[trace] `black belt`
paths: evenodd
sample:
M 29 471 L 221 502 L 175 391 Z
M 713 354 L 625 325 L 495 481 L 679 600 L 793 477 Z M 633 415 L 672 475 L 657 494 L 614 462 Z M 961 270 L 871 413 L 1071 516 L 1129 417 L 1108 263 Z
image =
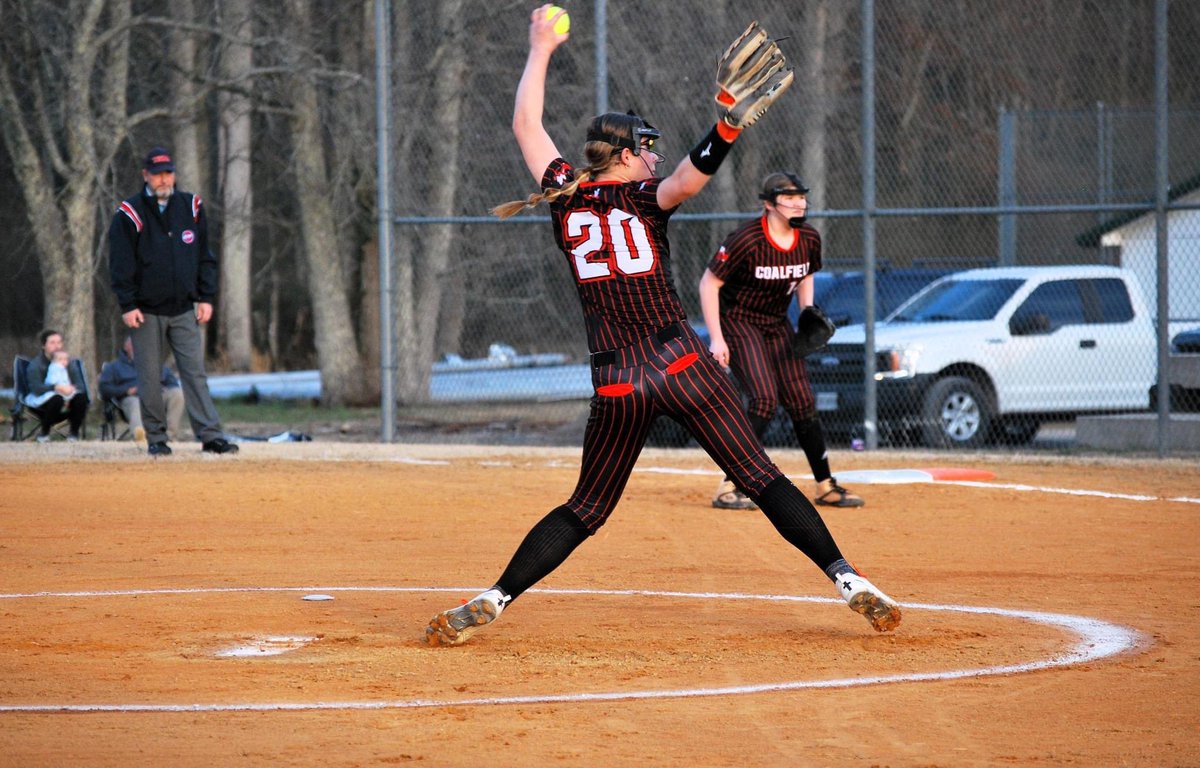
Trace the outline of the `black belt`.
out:
M 660 343 L 664 344 L 673 339 L 682 337 L 683 333 L 679 323 L 677 322 L 660 329 L 652 334 L 653 338 Z M 593 368 L 598 368 L 613 364 L 617 361 L 618 350 L 609 350 L 591 354 L 591 363 Z

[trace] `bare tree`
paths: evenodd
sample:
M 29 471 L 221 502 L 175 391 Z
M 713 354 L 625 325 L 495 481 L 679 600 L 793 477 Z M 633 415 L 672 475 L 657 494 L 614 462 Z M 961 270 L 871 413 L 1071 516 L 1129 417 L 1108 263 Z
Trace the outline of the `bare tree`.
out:
M 251 41 L 253 37 L 252 0 L 222 0 L 220 8 L 220 22 L 224 45 L 221 55 L 221 72 L 225 86 L 219 95 L 219 132 L 218 137 L 222 180 L 221 189 L 224 217 L 222 245 L 220 320 L 221 338 L 229 367 L 238 371 L 250 371 L 252 359 L 251 280 L 253 193 L 251 183 L 252 109 L 250 78 L 253 62 Z
M 462 139 L 462 116 L 467 52 L 460 22 L 463 0 L 450 0 L 437 4 L 428 34 L 436 44 L 431 57 L 436 64 L 438 87 L 417 94 L 409 84 L 401 103 L 421 104 L 429 118 L 426 127 L 414 126 L 410 136 L 402 137 L 403 147 L 397 154 L 398 178 L 416 179 L 421 175 L 413 171 L 412 143 L 419 140 L 430 154 L 429 164 L 433 177 L 427 189 L 427 211 L 436 215 L 453 214 L 463 173 L 458 172 Z M 406 362 L 399 369 L 397 396 L 401 401 L 414 402 L 427 399 L 438 326 L 442 321 L 443 295 L 449 285 L 451 290 L 461 290 L 461 276 L 450 270 L 451 256 L 455 243 L 452 229 L 441 226 L 423 229 L 419 234 L 409 230 L 396 239 L 395 301 L 396 335 L 399 359 Z M 417 48 L 427 42 L 402 33 L 397 35 L 398 51 L 411 66 L 420 58 Z M 397 8 L 399 14 L 406 14 L 406 8 Z
M 337 167 L 344 169 L 343 175 L 354 194 L 338 197 L 343 206 L 339 216 L 346 237 L 358 237 L 365 241 L 351 260 L 357 271 L 356 294 L 354 304 L 357 308 L 358 337 L 363 363 L 362 380 L 364 401 L 377 403 L 381 392 L 381 320 L 379 244 L 377 222 L 377 185 L 376 152 L 363 150 L 374 145 L 377 134 L 375 111 L 376 96 L 374 71 L 376 60 L 375 0 L 358 0 L 358 13 L 344 13 L 347 22 L 339 33 L 337 46 L 347 52 L 346 67 L 363 75 L 363 81 L 371 83 L 369 88 L 338 89 L 334 94 L 334 111 L 342 121 L 348 121 L 347 130 L 336 130 L 333 145 Z M 389 77 L 382 86 L 391 89 L 392 83 Z
M 0 47 L 0 130 L 23 195 L 43 278 L 46 322 L 64 331 L 73 352 L 96 370 L 93 279 L 98 260 L 99 179 L 110 169 L 111 161 L 130 124 L 158 112 L 127 116 L 125 95 L 129 69 L 130 0 L 28 0 L 13 7 L 7 4 Z
M 809 197 L 814 208 L 832 208 L 828 192 L 830 179 L 828 164 L 830 156 L 829 134 L 838 98 L 843 96 L 838 86 L 846 80 L 839 76 L 841 63 L 838 59 L 838 41 L 846 27 L 850 4 L 837 0 L 820 0 L 806 5 L 806 23 L 802 25 L 797 68 L 800 99 L 805 106 L 803 124 L 800 131 L 801 154 L 797 171 L 810 189 Z M 825 231 L 825 252 L 831 251 L 831 234 Z
M 448 227 L 431 228 L 424 240 L 424 257 L 427 261 L 418 281 L 419 341 L 416 360 L 429 361 L 430 367 L 422 365 L 418 369 L 423 373 L 431 370 L 439 339 L 443 347 L 456 344 L 463 325 L 463 271 L 451 268 L 455 243 L 454 230 Z M 442 85 L 435 90 L 433 130 L 438 139 L 432 143 L 432 168 L 455 169 L 460 167 L 463 125 L 467 53 L 459 21 L 464 5 L 463 0 L 445 0 L 438 4 L 438 26 L 447 31 L 436 51 Z M 461 181 L 466 174 L 454 172 L 440 177 L 430 191 L 429 203 L 432 210 L 448 214 L 454 214 Z M 422 382 L 423 391 L 428 391 L 427 380 Z
M 199 63 L 201 56 L 195 33 L 196 17 L 195 0 L 176 0 L 167 7 L 172 23 L 167 32 L 170 41 L 171 63 L 170 71 L 172 118 L 173 150 L 178 177 L 184 187 L 205 196 L 205 190 L 209 189 L 203 147 L 205 113 L 199 108 L 205 89 L 199 84 L 202 74 Z
M 418 340 L 415 275 L 419 250 L 413 228 L 406 228 L 393 238 L 393 277 L 394 291 L 392 312 L 395 326 L 394 355 L 406 363 L 398 367 L 396 378 L 396 399 L 405 404 L 423 399 L 422 376 L 413 370 Z M 420 26 L 412 23 L 393 24 L 393 43 L 392 60 L 397 63 L 400 73 L 397 84 L 398 96 L 393 102 L 419 108 L 424 93 L 410 74 L 418 70 L 419 57 L 414 50 L 417 44 L 416 29 Z M 394 131 L 391 156 L 395 165 L 393 179 L 415 180 L 419 178 L 413 167 L 417 157 L 414 150 L 417 131 Z M 393 5 L 393 18 L 415 19 L 421 4 L 415 0 L 398 0 Z M 408 201 L 398 196 L 395 209 L 399 212 L 405 208 Z
M 361 359 L 358 353 L 349 301 L 348 281 L 343 268 L 341 253 L 346 244 L 339 240 L 331 199 L 334 192 L 329 182 L 325 147 L 322 132 L 320 102 L 316 80 L 318 68 L 298 60 L 288 78 L 293 148 L 293 167 L 304 253 L 309 273 L 316 347 L 322 379 L 322 400 L 327 406 L 359 402 L 362 393 Z M 294 42 L 312 40 L 314 30 L 310 4 L 305 0 L 288 0 L 286 8 Z

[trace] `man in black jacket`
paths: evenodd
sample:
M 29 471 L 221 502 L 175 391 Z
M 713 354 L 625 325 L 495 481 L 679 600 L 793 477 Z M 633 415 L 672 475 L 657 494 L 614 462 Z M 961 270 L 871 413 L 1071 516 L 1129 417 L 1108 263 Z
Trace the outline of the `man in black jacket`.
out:
M 175 166 L 168 151 L 158 146 L 149 151 L 143 166 L 143 191 L 121 203 L 109 231 L 111 282 L 121 309 L 123 322 L 131 330 L 143 420 L 151 456 L 171 455 L 167 442 L 166 413 L 160 375 L 168 347 L 174 354 L 192 427 L 204 451 L 221 454 L 237 452 L 238 447 L 226 440 L 207 384 L 200 326 L 211 319 L 218 286 L 217 260 L 208 247 L 206 214 L 199 196 L 175 190 Z

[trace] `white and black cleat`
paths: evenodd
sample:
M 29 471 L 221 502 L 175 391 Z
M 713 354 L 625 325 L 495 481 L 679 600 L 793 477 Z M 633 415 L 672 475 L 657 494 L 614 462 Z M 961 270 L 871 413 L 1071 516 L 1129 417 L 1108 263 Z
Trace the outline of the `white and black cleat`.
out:
M 887 632 L 895 629 L 901 623 L 901 610 L 899 604 L 876 587 L 866 578 L 854 573 L 843 573 L 836 576 L 835 583 L 839 593 L 852 610 L 864 616 L 877 632 Z
M 500 614 L 503 604 L 503 600 L 498 592 L 490 590 L 458 607 L 437 614 L 430 621 L 425 631 L 425 642 L 431 646 L 463 644 L 478 630 L 495 620 Z

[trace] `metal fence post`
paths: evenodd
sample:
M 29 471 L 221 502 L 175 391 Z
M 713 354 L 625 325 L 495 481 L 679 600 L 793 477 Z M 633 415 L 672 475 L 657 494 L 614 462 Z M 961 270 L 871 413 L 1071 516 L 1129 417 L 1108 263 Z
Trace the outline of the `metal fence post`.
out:
M 1017 206 L 1016 171 L 1016 116 L 1014 112 L 1002 106 L 999 114 L 998 125 L 998 143 L 999 147 L 998 168 L 998 205 L 1003 209 Z M 1017 230 L 1017 217 L 1013 214 L 1003 214 L 999 216 L 997 261 L 999 265 L 1010 266 L 1016 264 Z
M 595 16 L 595 27 L 596 99 L 596 115 L 608 113 L 608 80 L 607 35 L 608 28 L 607 11 L 607 0 L 595 0 L 594 4 Z
M 863 242 L 865 310 L 864 409 L 864 442 L 867 450 L 878 449 L 877 400 L 875 346 L 875 276 L 876 262 L 875 242 L 876 170 L 875 121 L 875 73 L 874 0 L 862 0 L 863 31 L 862 44 L 862 148 Z
M 375 0 L 377 159 L 377 204 L 379 251 L 380 307 L 381 442 L 392 443 L 395 437 L 395 376 L 396 368 L 394 356 L 392 298 L 394 291 L 392 272 L 391 245 L 392 215 L 390 189 L 390 151 L 391 133 L 390 110 L 390 39 L 387 9 L 388 0 Z
M 1168 45 L 1168 0 L 1157 0 L 1155 11 L 1155 115 L 1156 195 L 1155 218 L 1157 264 L 1156 292 L 1158 359 L 1157 384 L 1158 399 L 1157 404 L 1157 451 L 1160 458 L 1166 456 L 1170 448 L 1170 385 L 1168 373 L 1169 357 L 1168 230 L 1167 208 L 1169 190 L 1167 89 L 1168 73 L 1167 49 Z

